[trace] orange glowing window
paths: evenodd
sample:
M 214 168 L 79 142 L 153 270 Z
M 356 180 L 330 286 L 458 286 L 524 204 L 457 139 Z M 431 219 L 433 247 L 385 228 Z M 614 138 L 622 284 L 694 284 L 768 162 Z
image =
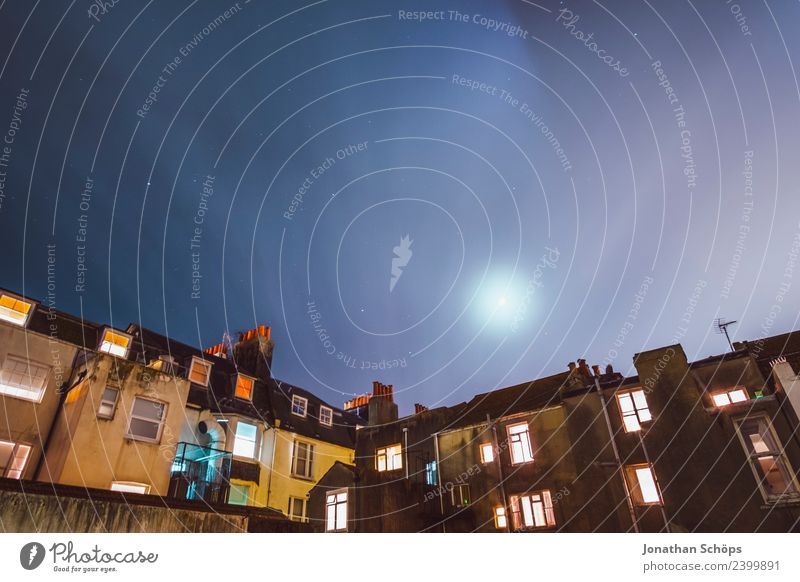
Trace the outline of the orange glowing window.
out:
M 208 381 L 212 365 L 211 363 L 193 356 L 188 376 L 190 382 L 204 386 L 208 386 Z
M 27 323 L 33 304 L 22 300 L 7 294 L 0 294 L 0 319 L 4 320 L 17 325 L 24 327 Z
M 104 352 L 123 358 L 127 356 L 129 347 L 131 342 L 131 337 L 125 334 L 106 328 L 103 333 L 102 339 L 98 350 Z
M 495 527 L 498 529 L 503 529 L 507 527 L 506 507 L 496 507 L 494 510 L 494 517 Z
M 254 379 L 240 374 L 238 376 L 235 391 L 235 397 L 247 400 L 252 400 L 252 395 L 254 383 Z
M 638 465 L 629 465 L 625 467 L 625 473 L 633 503 L 638 506 L 651 505 L 662 505 L 661 494 L 652 465 L 648 464 L 640 464 Z

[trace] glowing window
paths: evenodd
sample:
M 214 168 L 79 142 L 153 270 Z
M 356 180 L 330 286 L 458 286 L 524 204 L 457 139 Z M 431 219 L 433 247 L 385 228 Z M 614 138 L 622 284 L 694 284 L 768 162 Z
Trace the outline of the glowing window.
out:
M 299 441 L 295 441 L 292 462 L 292 475 L 306 479 L 312 479 L 314 474 L 313 472 L 314 464 L 314 445 Z
M 326 426 L 332 426 L 333 420 L 333 410 L 326 406 L 320 406 L 319 417 L 319 422 Z
M 104 352 L 123 358 L 127 356 L 131 341 L 131 337 L 120 332 L 108 328 L 104 329 L 102 339 L 99 347 L 99 351 Z
M 128 432 L 128 436 L 133 439 L 157 443 L 160 439 L 166 416 L 166 411 L 167 405 L 164 403 L 140 397 L 136 397 L 132 408 Z
M 383 448 L 376 449 L 376 469 L 380 472 L 396 470 L 402 469 L 403 464 L 402 459 L 402 449 L 400 443 Z
M 110 489 L 116 491 L 126 493 L 147 494 L 150 489 L 150 485 L 133 482 L 113 482 Z
M 293 395 L 292 400 L 292 405 L 291 410 L 292 414 L 299 415 L 297 416 L 305 417 L 307 412 L 307 408 L 308 402 L 307 398 L 302 397 L 297 395 Z
M 193 357 L 190 366 L 188 378 L 192 383 L 208 387 L 210 372 L 213 364 L 196 357 Z
M 249 485 L 237 484 L 232 483 L 229 490 L 228 499 L 229 504 L 245 506 L 249 504 L 250 492 L 251 487 Z
M 235 396 L 238 398 L 248 400 L 252 400 L 252 395 L 254 383 L 254 379 L 250 377 L 239 374 L 237 380 L 235 391 Z
M 257 426 L 255 425 L 239 421 L 236 426 L 233 454 L 237 456 L 249 458 L 255 458 L 257 449 L 258 431 Z
M 644 391 L 640 389 L 617 394 L 617 400 L 625 429 L 626 432 L 632 432 L 639 431 L 643 423 L 652 420 L 652 416 L 649 410 Z
M 524 422 L 519 424 L 512 425 L 507 427 L 508 438 L 510 443 L 512 464 L 517 464 L 534 461 L 532 451 L 528 423 Z
M 661 505 L 662 503 L 660 492 L 652 465 L 646 464 L 630 465 L 625 467 L 625 471 L 632 500 L 635 505 Z
M 9 355 L 6 359 L 0 372 L 0 394 L 35 402 L 41 402 L 44 393 L 50 368 L 46 366 L 40 365 L 23 358 Z
M 347 489 L 340 490 L 331 492 L 326 495 L 326 532 L 347 531 Z
M 426 463 L 425 471 L 426 485 L 433 486 L 437 484 L 437 464 L 435 460 L 430 462 Z
M 23 327 L 27 325 L 28 320 L 32 310 L 33 304 L 7 294 L 0 294 L 0 319 Z
M 794 498 L 798 496 L 798 488 L 792 472 L 784 455 L 779 440 L 770 428 L 769 421 L 764 416 L 737 421 L 737 430 L 761 491 L 767 501 L 775 501 L 785 498 Z
M 515 529 L 532 528 L 547 528 L 555 526 L 555 518 L 553 509 L 552 498 L 549 490 L 543 490 L 520 496 L 512 496 L 511 500 L 513 524 Z
M 31 447 L 28 445 L 0 440 L 0 477 L 12 479 L 20 479 L 25 468 Z
M 105 387 L 100 404 L 98 408 L 97 415 L 100 418 L 109 419 L 113 419 L 114 416 L 119 394 L 119 389 L 114 387 Z
M 494 449 L 491 443 L 480 444 L 480 454 L 482 463 L 487 464 L 493 462 L 494 458 Z
M 496 529 L 505 529 L 507 526 L 506 507 L 495 507 L 494 510 L 494 521 Z
M 736 389 L 713 394 L 712 397 L 715 406 L 720 407 L 727 406 L 731 404 L 748 401 L 749 400 L 749 396 L 745 388 L 741 387 L 734 388 Z

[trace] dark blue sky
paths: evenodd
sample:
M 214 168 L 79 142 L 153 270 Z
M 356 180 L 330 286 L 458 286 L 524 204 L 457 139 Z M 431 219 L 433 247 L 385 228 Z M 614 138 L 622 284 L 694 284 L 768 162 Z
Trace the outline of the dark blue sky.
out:
M 47 296 L 47 244 L 56 245 L 55 306 L 121 327 L 132 321 L 192 344 L 208 345 L 264 322 L 274 329 L 276 375 L 336 403 L 370 388 L 372 379 L 394 385 L 403 413 L 414 403 L 451 404 L 488 390 L 557 372 L 578 357 L 627 371 L 637 351 L 680 341 L 691 359 L 725 351 L 725 340 L 713 331 L 714 317 L 736 318 L 735 339 L 753 339 L 798 328 L 800 103 L 798 83 L 800 4 L 785 2 L 423 2 L 187 2 L 47 3 L 7 0 L 0 3 L 0 131 L 6 140 L 0 165 L 0 240 L 5 251 L 0 285 L 37 297 Z

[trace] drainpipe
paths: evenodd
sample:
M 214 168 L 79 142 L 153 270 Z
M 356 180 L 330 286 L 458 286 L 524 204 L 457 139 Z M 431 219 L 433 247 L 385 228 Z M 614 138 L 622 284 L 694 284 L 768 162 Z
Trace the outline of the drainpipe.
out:
M 437 432 L 432 435 L 434 439 L 435 458 L 436 466 L 437 483 L 439 495 L 440 512 L 442 517 L 442 532 L 446 534 L 446 527 L 444 519 L 444 506 L 442 493 L 441 470 L 438 440 L 439 433 Z
M 494 460 L 497 466 L 500 490 L 505 511 L 506 520 L 506 531 L 511 532 L 510 523 L 511 513 L 509 510 L 508 502 L 504 485 L 504 478 L 502 468 L 500 450 L 496 424 L 492 422 L 492 421 L 488 412 L 486 416 L 488 425 L 491 427 L 493 444 Z
M 618 472 L 622 481 L 625 493 L 627 505 L 633 528 L 635 533 L 639 533 L 638 524 L 634 508 L 632 504 L 630 493 L 625 475 L 618 448 L 615 441 L 614 434 L 606 406 L 606 401 L 601 389 L 598 376 L 594 375 L 594 382 L 600 401 L 609 437 L 612 447 Z
M 409 478 L 408 453 L 408 428 L 404 426 L 403 430 L 404 444 L 403 450 L 404 456 L 405 478 L 407 481 Z
M 277 432 L 277 426 L 272 426 L 273 438 L 273 448 L 271 456 L 270 468 L 268 482 L 268 487 L 265 505 L 265 507 L 269 508 L 269 501 L 271 492 L 271 488 L 272 476 L 275 470 L 274 465 L 275 457 L 275 453 L 277 446 L 278 433 Z

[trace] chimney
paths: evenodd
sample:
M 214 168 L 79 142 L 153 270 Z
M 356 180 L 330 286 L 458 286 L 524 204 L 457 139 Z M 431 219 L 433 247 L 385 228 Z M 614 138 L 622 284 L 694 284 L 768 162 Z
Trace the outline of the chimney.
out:
M 593 365 L 592 368 L 592 370 L 594 374 L 594 376 L 599 377 L 601 376 L 600 367 L 599 365 Z
M 568 367 L 570 375 L 572 375 L 574 374 L 576 370 L 576 366 L 575 362 L 569 362 L 568 365 Z
M 238 342 L 233 347 L 233 357 L 236 365 L 249 373 L 262 378 L 271 376 L 272 357 L 274 345 L 271 340 L 271 327 L 262 324 L 254 328 L 239 334 Z
M 419 403 L 415 403 L 414 405 L 415 409 L 415 414 L 419 414 L 420 413 L 428 410 L 428 407 L 423 405 Z
M 578 368 L 580 373 L 586 377 L 592 377 L 585 359 L 579 359 L 578 362 Z
M 612 374 L 614 373 L 613 366 L 610 364 L 608 364 L 605 369 L 605 373 L 608 374 Z
M 368 412 L 368 421 L 371 426 L 392 422 L 398 419 L 398 408 L 393 399 L 393 389 L 392 385 L 385 385 L 377 381 L 373 381 L 373 396 L 369 399 Z

